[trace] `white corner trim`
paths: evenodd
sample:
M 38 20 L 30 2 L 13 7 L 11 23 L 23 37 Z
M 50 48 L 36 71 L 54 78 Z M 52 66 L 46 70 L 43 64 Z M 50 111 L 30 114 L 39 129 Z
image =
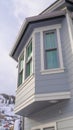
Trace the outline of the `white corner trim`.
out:
M 33 54 L 32 59 L 32 73 L 35 73 L 35 36 L 33 32 L 32 39 L 32 56 Z
M 40 45 L 41 57 L 41 71 L 45 70 L 44 69 L 44 51 L 43 38 L 43 32 L 44 31 L 40 32 Z
M 61 41 L 60 36 L 60 32 L 58 27 L 57 30 L 57 35 L 58 45 L 59 55 L 60 63 L 60 67 L 63 68 L 64 67 L 62 54 Z
M 58 92 L 56 93 L 43 94 L 39 94 L 35 95 L 35 100 L 38 101 L 46 101 L 57 100 L 66 99 L 70 99 L 71 97 L 71 93 L 69 92 Z
M 71 25 L 70 20 L 71 20 L 69 14 L 67 12 L 66 16 L 68 27 L 69 34 L 71 47 L 72 51 L 73 54 L 73 38 L 71 29 Z M 72 26 L 73 26 L 73 25 L 72 24 Z

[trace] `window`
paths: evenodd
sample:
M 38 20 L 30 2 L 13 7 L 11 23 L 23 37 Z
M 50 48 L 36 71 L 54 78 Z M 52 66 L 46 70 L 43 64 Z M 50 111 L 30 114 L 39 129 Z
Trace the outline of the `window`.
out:
M 58 68 L 59 67 L 58 56 L 57 43 L 57 41 L 56 30 L 54 30 L 50 31 L 44 32 L 44 49 L 45 47 L 44 52 L 45 57 L 44 59 L 44 63 L 45 67 L 44 65 L 45 69 L 49 69 Z
M 32 41 L 31 39 L 26 48 L 26 71 L 25 78 L 26 78 L 32 74 Z
M 41 39 L 40 37 L 41 45 L 41 50 L 40 48 L 41 54 L 41 72 L 42 76 L 44 74 L 46 74 L 60 73 L 64 72 L 64 67 L 62 53 L 61 41 L 60 32 L 61 26 L 60 24 L 56 24 L 56 25 L 41 27 L 39 29 L 40 35 Z M 35 30 L 36 32 L 39 30 Z
M 19 59 L 19 73 L 18 82 L 18 86 L 22 84 L 23 80 L 23 71 L 24 59 L 24 55 L 22 55 Z
M 30 130 L 56 130 L 56 122 L 53 123 L 47 124 L 46 124 L 35 127 L 34 127 Z
M 26 78 L 30 76 L 31 75 L 33 71 L 33 67 L 32 54 L 32 38 L 28 43 L 28 45 L 27 43 L 24 49 L 24 53 L 22 53 L 19 57 L 19 66 L 18 69 L 19 67 L 18 72 L 18 86 L 20 86 Z
M 55 130 L 55 128 L 53 127 L 45 127 L 47 128 L 43 128 L 43 130 Z

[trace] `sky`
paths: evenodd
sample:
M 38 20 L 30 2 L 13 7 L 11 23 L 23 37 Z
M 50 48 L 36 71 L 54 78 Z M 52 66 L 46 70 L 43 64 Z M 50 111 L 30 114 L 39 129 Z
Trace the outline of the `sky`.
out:
M 18 71 L 16 65 L 17 67 L 17 62 L 9 56 L 10 51 L 14 44 L 16 39 L 16 37 L 22 24 L 26 17 L 37 15 L 51 4 L 56 0 L 0 0 L 0 93 L 6 93 L 10 95 L 15 95 L 15 94 L 17 87 L 17 73 Z

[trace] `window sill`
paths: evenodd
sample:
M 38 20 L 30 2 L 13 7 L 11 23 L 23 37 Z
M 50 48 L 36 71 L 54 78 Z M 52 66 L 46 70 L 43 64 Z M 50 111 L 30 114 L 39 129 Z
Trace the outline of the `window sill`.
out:
M 22 84 L 17 87 L 16 91 L 18 91 L 24 87 L 24 85 L 28 84 L 33 78 L 34 77 L 34 73 L 33 73 L 25 79 Z
M 33 72 L 32 74 L 27 77 L 24 81 L 24 83 L 27 83 L 28 82 L 33 78 L 34 74 Z
M 54 69 L 50 69 L 42 70 L 41 73 L 42 75 L 47 74 L 48 74 L 60 73 L 64 72 L 64 68 L 56 68 Z

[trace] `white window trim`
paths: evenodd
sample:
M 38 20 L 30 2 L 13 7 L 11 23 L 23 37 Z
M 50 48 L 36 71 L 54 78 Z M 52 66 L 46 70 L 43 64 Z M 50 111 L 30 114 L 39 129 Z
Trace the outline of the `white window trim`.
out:
M 34 61 L 34 54 L 33 56 L 34 52 L 34 32 L 29 38 L 25 45 L 25 46 L 21 52 L 18 58 L 18 63 L 20 59 L 20 58 L 22 55 L 23 53 L 24 55 L 24 63 L 23 76 L 23 83 L 22 84 L 18 86 L 18 82 L 17 85 L 18 87 L 22 86 L 24 82 L 26 82 L 29 78 L 30 80 L 32 75 L 33 75 L 34 71 L 34 64 L 33 59 Z M 27 77 L 26 79 L 25 77 L 26 75 L 25 74 L 26 60 L 26 48 L 28 45 L 31 39 L 32 39 L 32 74 Z M 18 75 L 19 73 L 19 64 L 18 66 Z
M 60 31 L 59 31 L 61 27 L 61 24 L 55 24 L 57 25 L 47 26 L 35 29 L 34 32 L 40 32 L 41 41 L 41 70 L 41 74 L 46 74 L 59 73 L 64 72 L 64 67 L 62 54 L 61 43 L 60 35 Z M 43 32 L 45 31 L 54 30 L 55 29 L 57 33 L 58 47 L 59 53 L 59 57 L 60 61 L 59 59 L 60 65 L 60 67 L 59 68 L 49 69 L 43 69 L 45 68 L 44 63 L 44 44 L 43 45 L 42 43 L 44 43 L 43 39 Z
M 19 76 L 19 65 L 20 59 L 23 55 L 24 57 L 24 49 L 20 54 L 20 56 L 18 58 L 18 78 Z M 18 82 L 17 85 L 18 87 L 22 85 L 24 81 L 24 64 L 23 66 L 23 75 L 22 84 L 18 85 Z M 19 81 L 19 78 L 18 79 Z
M 31 53 L 32 61 L 32 74 L 27 77 L 26 79 L 26 72 L 24 72 L 24 81 L 28 80 L 31 76 L 32 75 L 33 75 L 34 71 L 34 67 L 33 62 L 34 64 L 33 59 L 34 54 L 33 56 L 34 50 L 34 46 L 33 48 L 34 40 L 34 34 L 32 34 L 29 38 L 24 48 L 25 50 L 25 68 L 26 66 L 26 49 L 30 41 L 32 40 L 32 55 Z M 30 58 L 30 57 L 29 56 L 29 58 Z
M 54 123 L 43 124 L 45 125 L 40 125 L 36 127 L 34 127 L 30 130 L 34 130 L 38 129 L 43 130 L 43 129 L 48 127 L 48 128 L 52 127 L 50 128 L 54 127 L 55 130 L 57 130 L 56 126 L 56 122 L 52 122 Z

